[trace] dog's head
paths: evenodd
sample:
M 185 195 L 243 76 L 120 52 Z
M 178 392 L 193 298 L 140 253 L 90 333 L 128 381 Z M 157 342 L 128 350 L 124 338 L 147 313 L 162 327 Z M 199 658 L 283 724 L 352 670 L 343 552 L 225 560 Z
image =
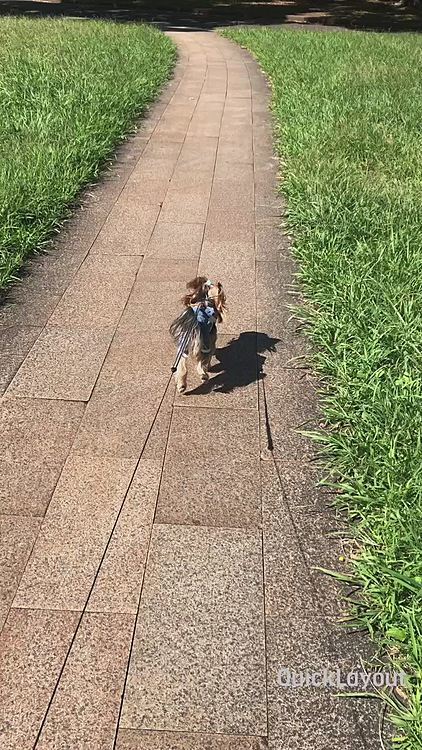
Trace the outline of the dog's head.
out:
M 226 307 L 226 297 L 221 282 L 214 283 L 205 276 L 199 276 L 187 283 L 187 293 L 183 298 L 183 303 L 186 307 L 203 301 L 210 300 L 217 311 L 219 320 L 222 321 Z

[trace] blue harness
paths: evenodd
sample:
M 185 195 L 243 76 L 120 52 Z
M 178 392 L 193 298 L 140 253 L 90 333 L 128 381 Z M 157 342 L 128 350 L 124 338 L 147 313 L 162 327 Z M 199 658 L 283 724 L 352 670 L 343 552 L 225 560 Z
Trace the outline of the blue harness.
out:
M 196 305 L 192 305 L 192 309 L 195 311 L 196 319 L 202 330 L 206 327 L 208 331 L 212 330 L 212 329 L 216 322 L 216 318 L 214 306 L 207 300 Z
M 216 323 L 216 318 L 214 305 L 207 300 L 206 300 L 197 304 L 192 307 L 194 314 L 195 312 L 196 320 L 200 328 L 202 344 L 201 351 L 206 354 L 211 352 L 211 348 L 210 335 Z

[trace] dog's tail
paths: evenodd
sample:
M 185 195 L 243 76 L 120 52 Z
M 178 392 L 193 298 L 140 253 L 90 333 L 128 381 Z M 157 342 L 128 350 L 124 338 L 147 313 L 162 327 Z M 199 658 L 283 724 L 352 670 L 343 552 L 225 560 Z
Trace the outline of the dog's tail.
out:
M 200 351 L 201 343 L 200 327 L 193 309 L 189 306 L 174 320 L 170 327 L 170 333 L 178 347 L 183 349 L 182 354 L 186 355 L 191 352 L 195 355 Z

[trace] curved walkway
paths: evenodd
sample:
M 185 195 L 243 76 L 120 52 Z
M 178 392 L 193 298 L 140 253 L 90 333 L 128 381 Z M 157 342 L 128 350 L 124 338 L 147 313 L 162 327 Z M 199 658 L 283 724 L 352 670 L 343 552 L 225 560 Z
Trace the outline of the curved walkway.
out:
M 334 590 L 311 570 L 313 565 L 338 565 L 337 552 L 323 534 L 334 523 L 314 485 L 310 447 L 294 428 L 314 415 L 314 394 L 309 377 L 291 361 L 303 353 L 303 344 L 294 337 L 288 309 L 293 266 L 278 228 L 280 209 L 275 192 L 276 161 L 272 154 L 267 87 L 254 62 L 243 51 L 210 32 L 175 32 L 181 55 L 175 77 L 138 134 L 124 150 L 116 167 L 92 195 L 50 257 L 33 263 L 31 275 L 2 313 L 3 357 L 7 367 L 1 431 L 4 485 L 1 514 L 3 596 L 0 603 L 2 750 L 227 750 L 356 748 L 367 746 L 349 706 L 339 705 L 331 692 L 317 688 L 287 689 L 277 684 L 279 669 L 318 671 L 347 664 L 340 656 L 350 651 L 332 628 L 336 597 Z M 167 333 L 186 282 L 199 271 L 224 283 L 230 309 L 227 324 L 221 328 L 211 387 L 201 386 L 191 370 L 189 395 L 176 397 L 169 376 L 174 352 Z

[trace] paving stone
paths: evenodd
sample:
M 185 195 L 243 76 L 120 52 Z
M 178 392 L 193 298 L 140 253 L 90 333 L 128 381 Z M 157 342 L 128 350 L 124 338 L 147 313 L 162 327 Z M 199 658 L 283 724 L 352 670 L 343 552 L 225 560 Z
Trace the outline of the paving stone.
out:
M 339 534 L 345 527 L 345 519 L 332 508 L 333 496 L 325 487 L 317 486 L 323 475 L 323 470 L 316 461 L 297 460 L 276 461 L 283 493 L 272 493 L 267 500 L 267 510 L 276 517 L 288 508 L 311 578 L 325 616 L 332 621 L 338 620 L 345 610 L 344 591 L 336 580 L 319 572 L 317 567 L 344 572 L 349 572 L 345 564 L 340 558 L 348 557 L 347 543 Z
M 0 397 L 4 394 L 9 385 L 22 363 L 23 359 L 23 355 L 5 354 L 0 354 Z
M 255 332 L 256 328 L 256 320 L 254 307 L 255 301 L 253 293 L 248 299 L 248 305 L 245 307 L 245 293 L 238 289 L 236 289 L 234 282 L 233 285 L 225 284 L 225 290 L 229 301 L 224 321 L 219 327 L 222 334 L 239 336 L 242 334 L 249 334 Z M 211 278 L 215 275 L 213 267 L 211 265 Z
M 315 461 L 300 460 L 295 462 L 290 458 L 285 461 L 276 461 L 285 493 L 288 499 L 292 514 L 300 518 L 303 513 L 311 515 L 322 513 L 330 509 L 333 499 L 332 493 L 318 484 L 323 476 L 324 472 L 319 462 Z
M 141 205 L 136 201 L 130 202 L 126 201 L 122 204 L 118 203 L 110 214 L 91 250 L 91 255 L 109 256 L 140 256 L 144 254 L 160 211 L 159 202 L 155 205 Z
M 52 612 L 12 609 L 0 637 L 0 733 L 4 747 L 8 750 L 32 750 L 34 743 L 77 625 L 79 614 L 72 612 Z
M 166 384 L 170 369 L 169 365 L 173 351 L 173 345 L 171 341 L 166 340 L 158 333 L 145 333 L 134 331 L 125 331 L 119 329 L 112 343 L 95 390 L 95 394 L 99 395 L 108 393 L 110 386 L 115 389 L 119 385 L 132 385 L 135 393 L 137 389 L 143 389 L 149 398 L 155 393 L 148 391 L 148 386 Z
M 265 750 L 267 746 L 266 739 L 258 737 L 250 737 L 238 735 L 226 736 L 222 735 L 188 734 L 177 732 L 160 732 L 124 729 L 120 729 L 117 739 L 116 750 Z
M 191 122 L 188 131 L 189 135 L 200 135 L 208 137 L 218 137 L 220 133 L 221 118 L 223 109 L 223 102 L 211 102 L 209 101 L 203 106 L 200 99 L 199 103 Z
M 138 458 L 148 435 L 150 427 L 160 400 L 158 392 L 154 392 L 151 404 L 145 401 L 145 392 L 154 384 L 154 391 L 157 387 L 152 377 L 147 385 L 147 379 L 142 377 L 143 386 L 139 385 L 135 388 L 129 383 L 113 386 L 110 382 L 109 389 L 94 394 L 89 404 L 75 443 L 75 451 L 82 455 L 87 452 L 99 456 L 133 457 Z
M 242 112 L 234 112 L 223 119 L 222 129 L 220 135 L 217 159 L 218 163 L 234 164 L 253 167 L 254 165 L 254 145 L 252 125 L 250 121 L 251 117 L 251 113 L 245 114 L 243 110 Z
M 0 355 L 20 355 L 25 356 L 31 348 L 42 330 L 41 326 L 5 326 L 0 328 Z
M 226 79 L 222 77 L 209 77 L 205 82 L 201 94 L 205 94 L 212 95 L 221 94 L 222 86 L 225 90 L 226 83 Z
M 24 301 L 25 293 L 34 296 L 42 294 L 44 298 L 63 294 L 82 262 L 89 248 L 75 242 L 65 251 L 56 239 L 54 246 L 51 242 L 45 252 L 29 257 L 26 261 L 20 273 L 22 279 L 11 289 L 12 295 L 16 292 L 18 299 Z M 31 326 L 31 319 L 27 323 Z
M 119 319 L 135 279 L 141 261 L 139 257 L 111 258 L 106 261 L 102 258 L 90 256 L 84 263 L 47 323 L 51 326 L 59 326 L 75 328 L 101 328 L 116 325 Z
M 82 610 L 85 604 L 128 487 L 135 467 L 135 460 L 88 458 L 72 455 L 66 462 L 15 598 L 15 605 L 24 608 Z
M 59 328 L 51 326 L 44 329 L 9 386 L 8 392 L 16 396 L 30 398 L 59 399 L 75 401 L 88 401 L 115 331 L 112 327 L 90 330 Z
M 151 430 L 148 436 L 146 444 L 142 454 L 143 460 L 151 459 L 163 462 L 166 448 L 171 418 L 173 410 L 173 406 L 175 389 L 175 385 L 171 383 L 164 397 Z
M 0 309 L 0 326 L 44 326 L 59 302 L 61 298 L 60 294 L 50 292 L 46 291 L 41 294 L 36 289 L 32 290 L 29 285 L 21 283 L 12 287 L 8 290 L 5 302 Z
M 283 355 L 275 353 L 272 357 L 267 359 L 264 369 L 264 377 L 259 384 L 262 403 L 266 402 L 275 458 L 285 459 L 288 457 L 292 460 L 306 460 L 315 455 L 315 449 L 310 440 L 303 433 L 307 430 L 315 430 L 318 426 L 317 395 L 315 379 L 305 371 L 285 367 Z M 264 437 L 265 431 L 264 418 L 261 414 L 261 421 Z M 264 443 L 262 450 L 266 447 Z
M 328 654 L 326 647 L 327 635 L 325 622 L 296 528 L 289 511 L 289 502 L 283 487 L 280 483 L 273 461 L 262 461 L 261 465 L 263 530 L 265 563 L 266 620 L 272 633 L 269 643 L 270 656 L 276 648 L 280 666 L 285 666 L 293 669 L 306 666 L 306 659 L 314 657 L 317 667 Z M 300 587 L 296 586 L 300 579 Z
M 199 273 L 222 283 L 226 296 L 227 308 L 223 323 L 219 325 L 219 331 L 223 334 L 234 334 L 249 333 L 256 330 L 255 275 L 255 267 L 252 254 L 253 240 L 250 242 L 239 242 L 233 245 L 229 242 L 209 241 L 204 242 L 203 249 L 200 259 Z
M 294 320 L 294 307 L 298 300 L 294 284 L 294 266 L 293 261 L 289 262 L 282 275 L 280 268 L 281 263 L 263 261 L 257 263 L 256 269 L 257 301 L 257 311 L 258 325 L 261 330 L 266 330 L 273 335 L 291 339 L 297 326 Z
M 187 136 L 183 145 L 175 172 L 175 176 L 182 173 L 188 174 L 198 170 L 204 172 L 213 173 L 215 162 L 218 143 L 218 139 L 213 137 L 191 136 Z
M 230 527 L 259 526 L 261 521 L 260 512 L 259 467 L 257 456 L 257 415 L 254 411 L 243 410 L 188 408 L 179 407 L 174 411 L 167 448 L 156 518 L 158 523 L 174 523 Z M 211 435 L 212 447 L 210 452 L 208 441 L 203 439 L 203 435 Z
M 119 199 L 119 204 L 122 205 L 126 204 L 130 207 L 135 203 L 139 206 L 145 205 L 160 206 L 165 198 L 170 182 L 169 177 L 159 177 L 140 180 L 138 175 L 129 179 Z
M 248 164 L 229 164 L 228 162 L 218 161 L 216 168 L 213 184 L 212 197 L 212 203 L 225 200 L 231 205 L 238 205 L 239 201 L 247 205 L 248 210 L 253 210 L 254 190 L 254 177 L 253 166 Z
M 156 180 L 158 175 L 162 179 L 170 180 L 173 174 L 178 158 L 178 154 L 182 144 L 180 143 L 175 143 L 171 145 L 177 146 L 177 154 L 167 158 L 158 156 L 144 156 L 135 170 L 131 173 L 130 185 L 139 185 L 140 189 L 144 189 L 146 184 L 152 180 Z M 160 141 L 164 145 L 169 145 L 164 141 Z
M 0 635 L 4 624 L 5 623 L 9 613 L 10 608 L 9 604 L 6 603 L 6 599 L 3 599 L 0 603 Z
M 130 457 L 139 458 L 161 398 L 170 379 L 170 369 L 174 354 L 174 348 L 169 338 L 164 340 L 159 333 L 143 333 L 138 330 L 129 328 L 119 332 L 113 341 L 75 441 L 74 450 L 81 455 L 86 453 L 103 456 Z
M 4 514 L 15 515 L 43 515 L 47 507 L 83 415 L 84 407 L 83 403 L 25 399 L 14 399 L 5 397 L 1 405 L 2 416 L 0 434 L 0 460 L 2 481 L 0 493 L 0 505 Z
M 255 247 L 254 238 L 251 237 L 247 240 L 224 240 L 226 239 L 212 240 L 208 239 L 204 240 L 201 253 L 201 262 L 205 263 L 209 262 L 214 265 L 218 266 L 217 270 L 219 276 L 223 272 L 228 278 L 233 278 L 235 275 L 243 278 L 247 273 L 246 283 L 250 282 L 255 274 Z M 255 295 L 254 288 L 252 291 L 254 297 Z M 242 269 L 239 274 L 238 268 Z
M 255 194 L 255 218 L 257 226 L 266 225 L 274 225 L 278 227 L 282 220 L 282 209 L 277 199 L 270 196 L 265 196 L 261 194 Z
M 261 70 L 258 71 L 252 67 L 248 66 L 249 74 L 252 90 L 252 96 L 254 111 L 256 113 L 264 112 L 269 120 L 270 111 L 269 113 L 271 93 L 270 85 L 265 76 Z
M 192 185 L 183 189 L 179 185 L 176 189 L 170 188 L 163 203 L 161 214 L 162 220 L 168 222 L 197 223 L 206 223 L 211 185 L 205 188 L 202 186 Z
M 262 225 L 256 227 L 256 257 L 258 261 L 268 261 L 277 262 L 280 256 L 280 252 L 285 248 L 285 239 L 282 234 L 280 228 L 274 224 Z
M 37 326 L 33 328 L 25 326 L 11 326 L 7 327 L 0 327 L 0 396 L 3 395 L 22 364 L 25 357 L 42 328 Z
M 135 133 L 126 138 L 125 141 L 118 146 L 114 155 L 114 162 L 120 165 L 128 163 L 132 164 L 138 162 L 150 139 L 145 134 Z
M 218 190 L 218 185 L 214 188 L 207 221 L 206 239 L 208 239 L 208 227 L 216 223 L 222 222 L 223 227 L 230 226 L 240 226 L 239 237 L 232 237 L 239 242 L 245 239 L 243 235 L 246 228 L 248 229 L 249 236 L 253 237 L 254 231 L 253 198 L 252 183 L 251 183 L 249 196 L 244 192 L 231 200 L 229 198 L 230 192 L 223 189 Z M 230 241 L 233 232 L 229 231 L 226 235 L 225 241 Z
M 175 349 L 169 335 L 169 325 L 182 310 L 182 298 L 186 291 L 186 283 L 197 275 L 197 262 L 193 260 L 165 260 L 149 258 L 143 262 L 143 269 L 133 289 L 119 325 L 119 331 L 155 332 L 154 346 L 164 347 L 169 357 L 169 361 L 174 359 Z
M 197 268 L 197 263 L 192 259 L 176 259 L 146 258 L 143 262 L 141 272 L 134 287 L 133 294 L 142 293 L 144 289 L 153 289 L 155 283 L 158 290 L 161 282 L 174 284 L 174 290 L 173 295 L 178 298 L 186 291 L 186 283 L 192 279 L 196 274 Z M 164 298 L 157 296 L 158 301 Z
M 254 115 L 253 138 L 254 166 L 255 180 L 257 191 L 258 202 L 260 202 L 260 192 L 274 195 L 275 190 L 278 194 L 278 198 L 281 205 L 285 208 L 286 202 L 280 192 L 281 181 L 283 173 L 280 169 L 280 163 L 271 133 L 267 125 L 257 125 L 255 122 L 256 115 Z
M 83 207 L 86 212 L 86 221 L 88 217 L 94 220 L 95 234 L 92 241 L 94 240 L 115 204 L 133 169 L 133 164 L 120 164 L 117 162 L 114 167 L 110 165 L 109 169 L 105 171 L 104 175 L 101 181 L 90 189 L 86 191 L 82 199 L 82 203 Z
M 219 149 L 222 144 L 226 147 L 230 144 L 236 145 L 238 142 L 242 145 L 250 149 L 253 143 L 254 131 L 252 121 L 252 113 L 250 108 L 245 108 L 243 100 L 235 100 L 227 103 L 222 121 L 220 134 Z M 241 158 L 238 163 L 246 166 L 245 158 Z M 249 162 L 252 167 L 254 159 Z M 219 163 L 225 163 L 219 158 Z
M 232 163 L 236 163 L 253 164 L 254 159 L 253 155 L 252 138 L 252 132 L 246 136 L 235 138 L 225 138 L 224 140 L 220 139 L 218 150 L 217 160 Z
M 132 481 L 124 505 L 98 573 L 87 607 L 88 611 L 102 612 L 131 613 L 136 614 L 144 572 L 152 524 L 154 516 L 162 468 L 160 461 L 141 459 Z
M 37 745 L 37 750 L 57 750 L 62 747 L 68 750 L 104 750 L 113 746 L 134 620 L 133 615 L 128 615 L 85 613 L 61 677 Z
M 238 461 L 228 469 L 210 460 L 194 461 L 180 461 L 173 465 L 168 459 L 164 472 L 157 510 L 157 522 L 171 524 L 184 524 L 232 528 L 258 527 L 261 521 L 259 501 L 259 466 L 257 462 Z M 244 488 L 248 488 L 247 497 Z
M 40 528 L 41 519 L 35 518 L 12 516 L 0 516 L 0 632 L 2 628 L 32 548 Z
M 335 631 L 338 626 L 331 625 L 325 617 L 324 608 L 309 568 L 308 536 L 299 532 L 300 518 L 292 516 L 289 510 L 295 498 L 280 485 L 273 462 L 262 462 L 262 487 L 265 576 L 266 625 L 269 725 L 269 747 L 274 749 L 286 746 L 295 748 L 310 747 L 326 750 L 330 747 L 353 748 L 362 738 L 353 705 L 336 696 L 337 688 L 293 687 L 281 687 L 279 670 L 284 668 L 282 683 L 288 683 L 288 673 L 323 672 L 325 668 L 334 670 L 338 668 L 343 672 L 347 662 L 336 646 Z M 349 639 L 347 653 L 350 660 L 353 647 Z M 357 652 L 355 665 L 360 660 Z
M 208 93 L 203 91 L 200 96 L 199 101 L 200 103 L 205 104 L 209 102 L 212 103 L 216 103 L 220 102 L 224 103 L 225 95 L 225 91 L 220 91 L 213 93 Z
M 336 698 L 332 695 L 318 688 L 284 690 L 282 697 L 284 703 L 283 720 L 277 715 L 277 730 L 269 736 L 268 750 L 277 750 L 287 747 L 292 750 L 302 750 L 305 746 L 317 750 L 329 750 L 340 747 L 344 750 L 353 750 L 357 747 L 366 748 L 371 746 L 374 748 L 380 746 L 374 744 L 376 727 L 371 727 L 374 733 L 372 738 L 364 734 L 365 723 L 355 715 L 351 706 L 351 701 L 341 697 Z M 285 693 L 289 694 L 286 701 Z
M 204 223 L 189 223 L 189 224 L 170 221 L 159 220 L 156 225 L 147 250 L 148 257 L 168 259 L 187 259 L 198 260 L 200 253 L 204 227 Z
M 157 313 L 157 304 L 154 308 L 154 300 L 161 299 L 171 298 L 168 293 L 170 289 L 170 295 L 174 290 L 174 285 L 170 282 L 167 283 L 163 282 L 160 290 L 155 287 L 152 291 L 151 289 L 145 290 L 145 298 L 140 298 L 137 294 L 130 298 L 119 327 L 120 331 L 136 331 L 146 333 L 161 333 L 164 342 L 167 347 L 170 340 L 169 333 L 169 328 L 171 323 L 181 311 L 181 305 L 176 300 L 172 300 L 162 311 L 159 316 Z M 175 347 L 169 354 L 169 361 L 173 362 L 176 352 Z M 157 296 L 159 290 L 162 294 Z
M 263 137 L 260 132 L 254 129 L 253 137 L 254 159 L 255 187 L 256 200 L 257 204 L 267 202 L 271 202 L 273 206 L 273 211 L 272 215 L 279 217 L 284 214 L 286 206 L 286 201 L 280 193 L 281 181 L 278 158 L 274 153 L 272 140 L 270 136 Z
M 134 171 L 133 176 L 135 177 L 138 170 L 142 172 L 143 166 L 143 161 L 146 159 L 154 159 L 162 162 L 166 162 L 170 160 L 176 163 L 180 153 L 181 149 L 180 145 L 170 141 L 164 141 L 151 138 L 141 160 Z
M 166 110 L 166 118 L 173 117 L 178 118 L 191 117 L 193 114 L 197 105 L 196 98 L 180 97 L 171 101 Z
M 190 121 L 190 115 L 168 116 L 164 115 L 161 119 L 154 131 L 154 139 L 162 138 L 180 143 L 184 142 L 186 134 Z
M 219 209 L 212 212 L 207 221 L 204 238 L 208 242 L 253 242 L 255 229 L 253 214 L 245 211 L 240 214 L 237 212 L 229 212 Z
M 303 334 L 296 313 L 297 306 L 300 300 L 293 282 L 293 271 L 295 267 L 291 258 L 283 258 L 280 253 L 280 258 L 277 264 L 269 262 L 257 262 L 256 267 L 257 318 L 257 325 L 260 330 L 265 330 L 273 336 L 279 338 L 280 342 L 277 348 L 277 358 L 274 358 L 274 365 L 281 369 L 290 369 L 302 371 L 303 378 L 307 378 L 307 369 L 312 361 L 312 350 L 309 339 Z
M 327 508 L 320 512 L 313 512 L 309 510 L 295 511 L 289 498 L 292 513 L 296 513 L 295 520 L 298 537 L 302 546 L 307 564 L 311 572 L 312 581 L 319 598 L 325 617 L 333 623 L 337 623 L 350 612 L 350 603 L 344 601 L 348 590 L 332 577 L 321 572 L 321 568 L 350 574 L 350 569 L 343 560 L 350 558 L 351 547 L 350 540 L 350 532 L 346 532 L 346 521 L 331 508 Z
M 166 109 L 168 104 L 165 93 L 163 91 L 163 100 L 161 97 L 150 105 L 150 110 L 152 117 L 158 121 L 160 120 Z
M 213 175 L 209 170 L 200 168 L 190 171 L 186 169 L 176 168 L 175 172 L 171 180 L 171 187 L 173 191 L 179 189 L 182 191 L 190 188 L 194 186 L 199 189 L 201 189 L 205 192 L 210 192 L 213 184 Z
M 246 102 L 234 99 L 226 100 L 224 109 L 222 125 L 222 129 L 224 129 L 226 122 L 230 120 L 234 115 L 252 127 L 253 124 L 252 113 L 252 108 L 248 106 Z
M 191 80 L 193 81 L 187 81 L 186 83 L 182 82 L 179 88 L 178 92 L 180 96 L 187 97 L 193 97 L 197 98 L 200 94 L 202 89 L 201 81 Z
M 221 280 L 226 291 L 229 287 L 233 291 L 237 291 L 242 292 L 245 296 L 249 296 L 250 300 L 254 300 L 255 296 L 255 264 L 252 250 L 253 242 L 241 241 L 235 243 L 205 240 L 200 260 L 200 267 L 209 264 L 214 267 L 216 272 L 215 277 Z
M 231 734 L 266 734 L 266 718 L 261 542 L 259 533 L 253 530 L 203 529 L 185 527 L 156 525 L 154 529 L 129 672 L 121 723 L 122 728 Z
M 249 194 L 239 190 L 236 195 L 230 198 L 232 194 L 232 188 L 226 189 L 219 189 L 219 185 L 214 188 L 210 203 L 208 216 L 210 225 L 223 213 L 226 215 L 225 222 L 232 222 L 235 224 L 249 225 L 253 217 L 254 206 L 253 199 L 253 186 L 251 183 Z M 243 229 L 238 240 L 241 241 Z M 253 238 L 252 233 L 249 237 Z M 233 190 L 237 190 L 234 186 Z
M 54 240 L 54 248 L 60 258 L 76 255 L 84 257 L 88 253 L 110 210 L 116 199 L 114 182 L 110 181 L 105 172 L 102 182 L 89 188 L 82 196 L 78 210 L 69 219 Z

